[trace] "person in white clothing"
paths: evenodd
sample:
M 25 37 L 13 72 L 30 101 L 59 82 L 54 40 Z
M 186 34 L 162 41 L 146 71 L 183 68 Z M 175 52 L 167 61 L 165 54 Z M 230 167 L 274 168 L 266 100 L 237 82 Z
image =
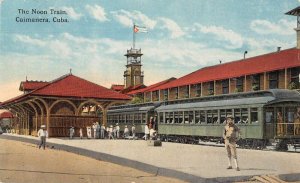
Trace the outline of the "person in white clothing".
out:
M 91 127 L 89 125 L 87 128 L 87 137 L 88 139 L 92 138 L 91 129 Z
M 101 131 L 100 129 L 101 134 L 100 132 L 100 138 L 103 139 L 105 138 L 105 127 L 103 123 L 101 126 Z
M 81 140 L 83 137 L 83 132 L 81 127 L 79 131 L 80 137 Z
M 120 132 L 120 128 L 118 123 L 116 123 L 116 138 L 119 139 Z
M 46 129 L 46 126 L 45 125 L 41 125 L 41 128 L 38 132 L 38 137 L 40 137 L 40 141 L 39 148 L 40 149 L 42 145 L 44 150 L 45 150 L 46 142 L 46 138 L 48 137 L 48 133 Z
M 74 127 L 71 126 L 70 130 L 69 128 L 70 138 L 70 139 L 74 139 L 73 138 L 75 132 Z
M 133 140 L 135 140 L 135 125 L 133 124 L 132 128 L 131 128 Z
M 111 124 L 110 127 L 108 131 L 108 139 L 114 139 L 113 134 L 113 127 Z
M 129 135 L 129 130 L 127 126 L 128 125 L 125 125 L 124 132 L 124 136 L 126 139 Z
M 149 133 L 149 128 L 147 124 L 146 124 L 144 128 L 145 132 L 145 140 L 148 140 L 148 138 L 150 131 Z

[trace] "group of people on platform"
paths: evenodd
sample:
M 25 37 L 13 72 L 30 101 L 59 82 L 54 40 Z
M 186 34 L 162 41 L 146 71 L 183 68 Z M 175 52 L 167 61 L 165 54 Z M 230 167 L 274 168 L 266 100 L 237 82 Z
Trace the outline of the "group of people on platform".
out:
M 104 124 L 100 125 L 99 122 L 95 122 L 92 126 L 87 126 L 86 129 L 86 135 L 87 139 L 111 139 L 128 138 L 131 134 L 131 138 L 134 139 L 136 138 L 135 134 L 135 127 L 134 123 L 131 127 L 131 130 L 128 129 L 130 128 L 126 125 L 125 124 L 123 131 L 122 129 L 123 134 L 121 137 L 121 129 L 118 123 L 117 122 L 115 126 L 111 125 L 106 127 L 105 126 Z M 73 139 L 75 135 L 75 130 L 73 126 L 71 126 L 69 130 L 70 139 Z M 79 130 L 79 135 L 80 139 L 83 139 L 84 136 L 82 127 Z
M 291 131 L 293 131 L 292 133 L 295 135 L 300 135 L 300 108 L 297 108 L 297 110 L 293 115 L 292 111 L 286 118 L 286 120 L 285 120 L 281 111 L 278 111 L 277 114 L 277 135 L 279 136 L 283 136 L 287 134 Z

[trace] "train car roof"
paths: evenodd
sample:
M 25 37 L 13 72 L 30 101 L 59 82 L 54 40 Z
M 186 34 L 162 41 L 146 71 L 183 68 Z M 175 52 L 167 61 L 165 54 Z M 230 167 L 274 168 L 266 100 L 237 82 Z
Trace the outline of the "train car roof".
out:
M 115 106 L 109 108 L 108 113 L 113 113 L 124 112 L 141 111 L 139 112 L 143 111 L 147 111 L 152 110 L 157 107 L 162 103 L 160 102 L 150 102 L 152 103 L 135 104 L 130 104 Z
M 181 109 L 199 108 L 208 107 L 228 106 L 251 105 L 267 105 L 281 102 L 285 102 L 289 101 L 294 102 L 300 102 L 300 94 L 296 91 L 280 89 L 275 89 L 266 91 L 249 92 L 237 94 L 231 94 L 216 96 L 203 97 L 196 99 L 189 99 L 176 101 L 172 101 L 166 102 L 155 110 L 159 111 Z

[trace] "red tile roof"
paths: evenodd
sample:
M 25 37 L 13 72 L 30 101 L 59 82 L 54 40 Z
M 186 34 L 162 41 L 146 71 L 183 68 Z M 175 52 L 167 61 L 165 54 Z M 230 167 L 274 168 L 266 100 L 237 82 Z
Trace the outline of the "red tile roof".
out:
M 38 81 L 22 81 L 20 84 L 19 90 L 22 91 L 34 90 L 38 88 L 42 87 L 48 84 L 50 82 Z
M 144 88 L 145 88 L 147 87 L 143 84 L 138 84 L 140 85 L 131 86 L 126 88 L 121 91 L 121 93 L 128 94 L 128 92 L 135 91 L 133 90 L 138 90 Z
M 170 88 L 187 85 L 216 80 L 219 80 L 231 78 L 238 77 L 246 75 L 251 75 L 259 73 L 266 72 L 288 68 L 295 67 L 300 67 L 300 50 L 295 48 L 285 50 L 271 53 L 254 57 L 222 64 L 217 65 L 203 68 L 182 77 L 178 79 L 157 87 L 152 88 L 152 89 L 148 91 L 152 91 Z
M 86 80 L 73 75 L 66 75 L 38 89 L 32 92 L 31 95 L 57 96 L 64 97 L 70 97 L 87 98 L 108 99 L 118 99 L 127 100 L 131 99 L 129 96 L 122 94 L 119 93 L 96 84 Z
M 3 102 L 1 105 L 5 105 L 12 102 L 16 102 L 20 101 L 24 99 L 28 96 L 44 96 L 67 97 L 82 98 L 105 99 L 124 100 L 128 100 L 132 99 L 128 95 L 122 94 L 91 82 L 73 75 L 68 74 L 50 82 L 46 85 L 39 88 L 30 92 L 16 97 Z
M 3 111 L 5 112 L 0 113 L 0 119 L 7 118 L 13 118 L 13 114 L 12 113 L 8 111 Z
M 113 84 L 110 89 L 117 91 L 119 91 L 123 90 L 125 86 L 123 85 L 121 85 Z
M 166 80 L 153 84 L 145 88 L 143 88 L 141 89 L 128 92 L 127 94 L 132 95 L 134 95 L 140 93 L 146 92 L 152 89 L 160 86 L 167 83 L 172 81 L 177 79 L 173 77 L 171 78 L 170 78 Z

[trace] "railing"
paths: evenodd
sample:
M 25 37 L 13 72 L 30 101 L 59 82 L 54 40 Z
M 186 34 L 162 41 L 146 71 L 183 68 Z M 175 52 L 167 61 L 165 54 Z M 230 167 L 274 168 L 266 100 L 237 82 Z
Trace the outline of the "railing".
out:
M 300 137 L 300 123 L 277 123 L 276 126 L 276 132 L 277 136 L 281 136 L 294 135 L 299 135 Z

